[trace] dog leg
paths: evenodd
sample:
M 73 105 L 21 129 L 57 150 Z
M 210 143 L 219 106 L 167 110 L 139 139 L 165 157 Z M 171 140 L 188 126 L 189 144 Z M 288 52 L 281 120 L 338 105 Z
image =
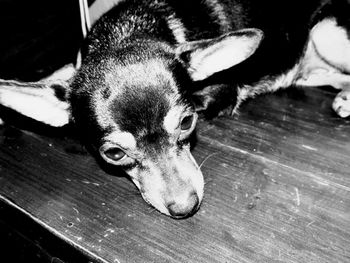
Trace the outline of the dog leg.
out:
M 309 43 L 308 43 L 305 54 L 300 64 L 299 78 L 295 81 L 297 85 L 306 86 L 324 86 L 328 85 L 340 90 L 342 90 L 336 97 L 332 106 L 335 111 L 340 117 L 344 118 L 350 116 L 350 41 L 347 33 L 345 29 L 337 25 L 336 19 L 329 18 L 320 22 L 311 30 Z

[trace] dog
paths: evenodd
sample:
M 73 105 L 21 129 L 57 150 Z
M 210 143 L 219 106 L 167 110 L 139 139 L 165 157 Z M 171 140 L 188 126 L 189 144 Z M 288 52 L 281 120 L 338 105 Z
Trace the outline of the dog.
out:
M 73 121 L 86 137 L 85 141 L 104 162 L 123 169 L 139 189 L 144 200 L 162 213 L 177 219 L 189 217 L 199 209 L 203 197 L 204 179 L 199 167 L 190 152 L 190 139 L 195 129 L 198 113 L 202 110 L 208 116 L 214 116 L 228 108 L 233 113 L 237 112 L 240 104 L 248 98 L 264 93 L 291 86 L 317 86 L 330 85 L 340 90 L 333 103 L 333 108 L 340 117 L 350 116 L 350 34 L 349 3 L 345 0 L 297 0 L 289 1 L 267 0 L 147 0 L 143 1 L 127 0 L 119 3 L 104 15 L 94 24 L 86 38 L 81 50 L 83 58 L 81 67 L 76 71 L 71 67 L 64 70 L 71 77 L 60 77 L 61 71 L 47 79 L 36 83 L 25 83 L 13 81 L 2 81 L 0 92 L 0 103 L 36 120 L 54 126 L 61 126 Z

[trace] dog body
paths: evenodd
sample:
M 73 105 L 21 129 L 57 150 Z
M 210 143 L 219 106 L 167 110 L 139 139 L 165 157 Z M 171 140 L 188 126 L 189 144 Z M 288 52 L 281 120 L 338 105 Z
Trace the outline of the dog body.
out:
M 330 85 L 342 90 L 336 99 L 333 106 L 340 116 L 345 117 L 350 114 L 348 95 L 350 64 L 350 45 L 348 31 L 349 4 L 344 0 L 279 1 L 275 0 L 194 0 L 190 1 L 174 0 L 148 0 L 144 1 L 128 0 L 120 3 L 102 17 L 92 28 L 82 48 L 83 60 L 80 68 L 67 89 L 66 104 L 62 106 L 62 98 L 55 100 L 57 92 L 52 92 L 50 96 L 40 95 L 54 108 L 72 119 L 83 132 L 89 145 L 106 162 L 114 166 L 122 167 L 138 187 L 144 199 L 160 211 L 175 218 L 184 218 L 196 212 L 202 200 L 204 183 L 203 176 L 190 151 L 190 137 L 194 130 L 197 118 L 197 111 L 206 111 L 208 115 L 215 114 L 230 105 L 235 113 L 239 105 L 246 98 L 292 85 Z M 38 98 L 37 92 L 47 93 L 53 86 L 49 84 L 37 91 L 23 93 L 3 84 L 0 93 L 0 102 L 26 115 L 56 126 L 62 125 L 67 118 L 61 117 L 59 124 L 47 117 L 41 118 L 13 102 L 13 94 L 27 98 Z

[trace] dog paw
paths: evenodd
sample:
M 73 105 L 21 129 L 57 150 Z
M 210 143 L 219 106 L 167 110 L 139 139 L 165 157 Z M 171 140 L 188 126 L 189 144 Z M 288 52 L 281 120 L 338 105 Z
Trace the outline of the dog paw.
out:
M 346 89 L 348 90 L 344 90 L 339 93 L 338 93 L 333 102 L 332 106 L 334 110 L 340 117 L 345 118 L 349 116 L 350 116 L 350 89 Z

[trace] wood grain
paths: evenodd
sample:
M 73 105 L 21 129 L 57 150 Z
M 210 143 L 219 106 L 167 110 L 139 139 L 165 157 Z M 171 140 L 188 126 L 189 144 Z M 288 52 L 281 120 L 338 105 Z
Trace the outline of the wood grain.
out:
M 349 142 L 350 122 L 336 117 L 329 108 L 333 94 L 319 89 L 285 91 L 281 93 L 257 98 L 244 104 L 238 117 L 224 117 L 209 121 L 201 120 L 198 126 L 198 142 L 192 153 L 202 166 L 206 184 L 204 201 L 201 208 L 195 216 L 185 220 L 175 220 L 160 214 L 144 202 L 133 184 L 122 173 L 110 174 L 103 171 L 92 157 L 79 149 L 80 143 L 67 135 L 59 136 L 42 135 L 9 127 L 3 127 L 0 131 L 0 193 L 2 200 L 13 205 L 61 238 L 75 246 L 96 261 L 111 262 L 313 262 L 350 262 L 350 146 Z

